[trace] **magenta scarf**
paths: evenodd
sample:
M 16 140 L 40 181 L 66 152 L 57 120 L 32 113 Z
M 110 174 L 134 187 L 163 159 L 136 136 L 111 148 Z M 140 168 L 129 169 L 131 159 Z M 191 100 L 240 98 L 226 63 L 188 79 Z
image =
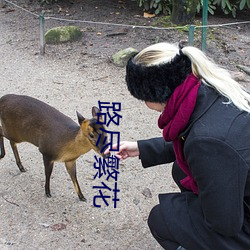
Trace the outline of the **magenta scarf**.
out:
M 180 133 L 185 129 L 195 108 L 198 91 L 200 84 L 200 80 L 191 73 L 185 80 L 182 84 L 177 87 L 166 103 L 165 109 L 159 118 L 158 123 L 159 128 L 163 129 L 163 136 L 166 141 L 172 141 L 176 157 L 176 160 L 181 169 L 187 174 L 187 177 L 182 180 L 181 181 L 182 186 L 192 191 L 196 194 L 198 194 L 198 188 L 196 183 L 191 173 L 184 156 L 182 143 L 179 137 Z

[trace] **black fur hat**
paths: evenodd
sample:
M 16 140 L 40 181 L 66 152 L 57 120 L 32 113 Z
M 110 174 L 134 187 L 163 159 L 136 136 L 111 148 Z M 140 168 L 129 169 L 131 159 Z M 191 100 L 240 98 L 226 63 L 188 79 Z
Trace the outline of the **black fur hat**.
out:
M 131 95 L 140 100 L 144 101 L 160 103 L 165 103 L 170 96 L 173 92 L 175 88 L 181 84 L 191 72 L 191 60 L 180 51 L 180 56 L 178 53 L 170 62 L 163 64 L 151 66 L 146 66 L 139 64 L 135 64 L 133 59 L 135 55 L 130 58 L 127 64 L 126 69 L 126 81 L 129 92 L 130 91 Z

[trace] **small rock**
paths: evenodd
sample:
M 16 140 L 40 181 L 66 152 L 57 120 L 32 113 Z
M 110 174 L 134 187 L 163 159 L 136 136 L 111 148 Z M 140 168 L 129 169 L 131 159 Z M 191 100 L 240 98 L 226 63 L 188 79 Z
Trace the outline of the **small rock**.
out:
M 133 201 L 134 204 L 137 205 L 141 202 L 140 201 L 138 198 L 134 198 Z
M 142 192 L 143 195 L 148 198 L 152 198 L 152 194 L 149 188 L 144 188 L 144 190 Z
M 48 44 L 56 44 L 68 42 L 72 42 L 77 40 L 82 36 L 82 32 L 79 27 L 75 26 L 64 26 L 60 27 L 56 27 L 49 30 L 45 33 L 45 42 Z
M 0 242 L 1 246 L 2 244 L 6 245 L 11 246 L 17 243 L 10 241 L 3 238 L 0 238 Z M 1 247 L 1 249 L 2 249 L 2 248 Z
M 231 72 L 232 78 L 236 81 L 246 81 L 246 74 L 242 72 Z
M 119 51 L 112 56 L 113 63 L 117 66 L 120 67 L 125 67 L 130 57 L 134 55 L 139 52 L 135 49 L 130 47 Z
M 7 244 L 5 245 L 11 246 L 15 244 L 14 242 L 9 241 L 4 243 Z
M 0 0 L 0 8 L 4 8 L 5 6 L 6 5 L 4 0 Z
M 49 226 L 49 224 L 44 223 L 40 223 L 38 224 L 44 227 L 44 228 L 48 228 Z

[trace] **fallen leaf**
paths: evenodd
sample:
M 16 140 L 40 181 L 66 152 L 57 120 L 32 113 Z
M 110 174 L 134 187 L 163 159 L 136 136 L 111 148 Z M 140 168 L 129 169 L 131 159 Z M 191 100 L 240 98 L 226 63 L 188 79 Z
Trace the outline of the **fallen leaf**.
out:
M 155 14 L 152 14 L 144 12 L 144 13 L 143 17 L 146 18 L 151 18 L 155 17 Z
M 55 224 L 51 226 L 52 230 L 55 231 L 60 231 L 66 229 L 66 224 L 60 223 L 56 224 Z

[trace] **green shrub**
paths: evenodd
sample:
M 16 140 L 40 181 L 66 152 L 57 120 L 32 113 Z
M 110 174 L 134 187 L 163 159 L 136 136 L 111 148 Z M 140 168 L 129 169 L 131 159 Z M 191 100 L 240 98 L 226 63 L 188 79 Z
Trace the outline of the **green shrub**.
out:
M 230 0 L 214 0 L 213 4 L 216 5 L 220 6 L 222 10 L 225 14 L 229 14 L 231 13 L 233 17 L 236 17 L 236 11 L 239 10 L 241 11 L 242 10 L 246 8 L 250 9 L 250 0 L 242 0 L 238 1 Z
M 214 11 L 216 10 L 216 7 L 211 0 L 208 0 L 208 12 L 212 15 L 214 15 Z M 200 13 L 202 11 L 203 5 L 203 0 L 200 0 L 198 3 L 197 7 L 196 10 L 197 8 L 197 13 Z
M 236 17 L 237 11 L 240 11 L 247 8 L 250 9 L 250 0 L 208 0 L 208 10 L 210 14 L 214 15 L 215 11 L 219 5 L 224 14 L 230 14 L 234 17 Z M 171 14 L 172 4 L 174 0 L 135 0 L 133 1 L 137 1 L 138 5 L 144 8 L 146 12 L 147 11 L 154 11 L 155 14 L 163 13 L 164 14 Z M 197 5 L 197 13 L 201 12 L 204 0 L 199 0 L 198 4 Z M 190 0 L 188 1 L 192 1 L 194 0 Z
M 146 11 L 152 11 L 157 15 L 161 13 L 167 15 L 171 14 L 171 0 L 136 0 L 136 1 L 139 6 L 139 7 L 143 7 L 145 10 Z

